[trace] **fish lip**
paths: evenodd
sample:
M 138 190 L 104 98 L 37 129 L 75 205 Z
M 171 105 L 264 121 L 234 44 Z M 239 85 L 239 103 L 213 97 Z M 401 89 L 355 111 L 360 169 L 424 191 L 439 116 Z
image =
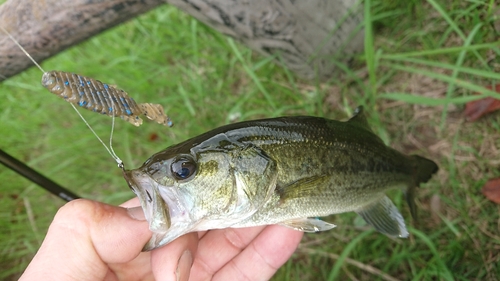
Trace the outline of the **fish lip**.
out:
M 194 222 L 189 211 L 191 205 L 188 204 L 189 200 L 183 196 L 176 186 L 164 185 L 159 183 L 149 174 L 139 168 L 134 170 L 124 170 L 123 175 L 129 186 L 138 197 L 146 219 L 149 224 L 149 228 L 152 233 L 152 237 L 143 247 L 142 251 L 149 251 L 162 246 L 170 242 L 170 238 L 183 233 L 191 228 Z
M 139 170 L 124 170 L 124 176 L 129 186 L 139 199 L 142 208 L 149 225 L 150 231 L 155 232 L 161 231 L 163 232 L 167 231 L 171 226 L 171 218 L 169 206 L 161 195 L 161 190 L 164 186 L 158 184 L 148 175 Z

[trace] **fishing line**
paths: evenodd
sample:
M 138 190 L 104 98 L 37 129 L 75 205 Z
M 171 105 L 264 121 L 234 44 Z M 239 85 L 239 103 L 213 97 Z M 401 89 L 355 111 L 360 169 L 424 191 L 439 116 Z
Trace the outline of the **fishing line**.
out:
M 70 104 L 80 117 L 90 130 L 96 137 L 98 140 L 104 147 L 111 156 L 117 163 L 120 168 L 122 164 L 123 166 L 123 161 L 117 156 L 112 147 L 112 138 L 114 131 L 114 127 L 115 119 L 113 115 L 112 122 L 112 126 L 110 134 L 110 149 L 97 134 L 93 129 L 91 126 L 81 114 L 77 108 L 71 103 Z M 112 103 L 112 107 L 113 109 L 113 105 Z
M 117 163 L 119 168 L 123 168 L 123 162 L 117 155 L 113 149 L 112 142 L 114 130 L 115 118 L 116 117 L 115 112 L 114 104 L 115 103 L 111 102 L 112 122 L 112 126 L 110 134 L 110 139 L 109 148 L 97 134 L 91 126 L 87 121 L 82 115 L 73 103 L 69 103 L 76 112 L 81 119 L 107 151 L 110 155 Z M 21 45 L 4 27 L 0 26 L 0 27 L 9 37 L 20 49 L 42 72 L 42 73 L 47 74 L 47 73 L 35 60 Z
M 4 27 L 0 26 L 0 27 L 8 36 L 20 49 L 44 74 L 46 72 L 34 59 L 19 43 Z

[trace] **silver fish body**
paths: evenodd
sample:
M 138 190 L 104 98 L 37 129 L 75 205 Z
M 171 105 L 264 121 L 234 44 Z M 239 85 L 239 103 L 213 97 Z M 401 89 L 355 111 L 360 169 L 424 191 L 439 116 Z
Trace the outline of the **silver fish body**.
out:
M 243 122 L 223 126 L 168 148 L 152 156 L 140 168 L 124 172 L 124 176 L 132 189 L 139 198 L 153 235 L 144 249 L 149 250 L 165 245 L 181 235 L 191 232 L 231 227 L 244 227 L 273 224 L 281 224 L 298 230 L 313 232 L 331 229 L 336 226 L 316 218 L 332 214 L 355 211 L 379 231 L 392 237 L 407 237 L 408 233 L 402 216 L 384 192 L 393 189 L 401 189 L 405 191 L 412 215 L 416 214 L 413 199 L 415 187 L 428 180 L 439 169 L 434 162 L 419 156 L 407 156 L 387 146 L 369 128 L 361 107 L 347 123 L 315 117 L 284 117 Z

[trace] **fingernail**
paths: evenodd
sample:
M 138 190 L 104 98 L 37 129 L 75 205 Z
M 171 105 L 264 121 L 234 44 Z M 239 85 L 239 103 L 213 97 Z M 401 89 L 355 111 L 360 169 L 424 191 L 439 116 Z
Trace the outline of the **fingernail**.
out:
M 142 221 L 146 220 L 144 213 L 141 207 L 139 205 L 138 207 L 126 208 L 127 214 L 133 219 L 137 220 Z
M 178 262 L 178 265 L 176 269 L 176 280 L 179 281 L 186 281 L 189 279 L 190 271 L 193 262 L 191 252 L 187 250 L 185 251 L 184 251 Z

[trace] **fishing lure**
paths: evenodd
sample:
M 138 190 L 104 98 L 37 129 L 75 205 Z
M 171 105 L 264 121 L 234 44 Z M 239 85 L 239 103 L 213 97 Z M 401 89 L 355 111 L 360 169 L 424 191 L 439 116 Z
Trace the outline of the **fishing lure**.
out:
M 111 85 L 105 84 L 98 80 L 72 73 L 60 71 L 45 71 L 6 29 L 0 26 L 0 27 L 10 38 L 43 73 L 42 80 L 42 85 L 52 93 L 57 95 L 69 102 L 92 111 L 107 115 L 113 117 L 120 117 L 134 125 L 138 126 L 142 124 L 142 119 L 138 116 L 143 114 L 148 118 L 160 124 L 172 127 L 173 123 L 165 113 L 162 106 L 158 104 L 147 103 L 137 104 L 126 92 Z
M 0 28 L 43 73 L 42 80 L 42 85 L 52 93 L 55 94 L 69 102 L 86 125 L 108 152 L 122 170 L 124 169 L 123 161 L 117 156 L 112 147 L 112 142 L 114 127 L 114 117 L 120 117 L 134 125 L 138 126 L 142 124 L 142 119 L 138 116 L 142 114 L 148 118 L 161 124 L 171 127 L 173 123 L 165 113 L 162 106 L 158 104 L 146 103 L 138 104 L 124 91 L 95 79 L 68 72 L 56 71 L 45 71 L 35 60 L 5 28 L 0 25 Z M 110 116 L 113 118 L 109 143 L 109 148 L 101 139 L 86 120 L 75 107 L 79 106 L 89 110 Z
M 52 93 L 71 103 L 92 111 L 110 116 L 120 117 L 134 125 L 138 126 L 142 124 L 142 120 L 139 115 L 144 115 L 151 120 L 156 121 L 157 123 L 171 127 L 173 123 L 165 113 L 161 105 L 157 104 L 147 103 L 137 104 L 125 91 L 112 86 L 95 79 L 72 73 L 60 71 L 50 71 L 44 73 L 42 77 L 42 85 Z

